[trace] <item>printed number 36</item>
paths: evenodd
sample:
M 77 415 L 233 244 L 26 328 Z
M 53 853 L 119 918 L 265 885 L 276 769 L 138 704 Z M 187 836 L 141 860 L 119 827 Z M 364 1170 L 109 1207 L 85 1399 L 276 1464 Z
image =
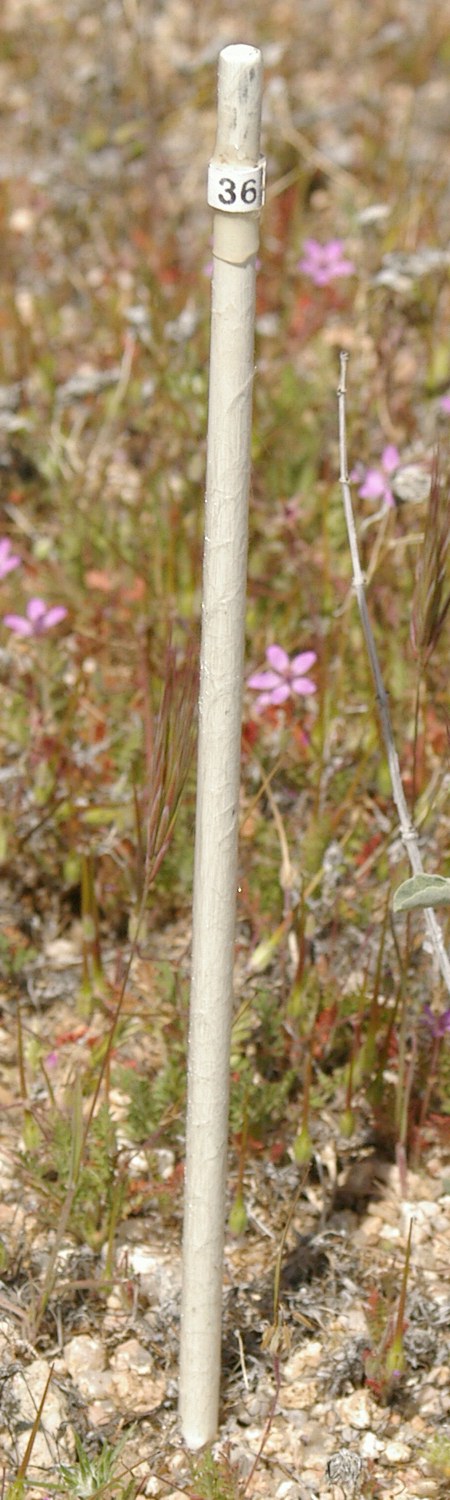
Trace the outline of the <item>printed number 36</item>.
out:
M 237 201 L 237 190 L 235 181 L 232 178 L 224 177 L 219 180 L 219 186 L 224 190 L 217 195 L 220 202 L 228 205 Z M 241 186 L 239 195 L 240 201 L 247 205 L 256 202 L 257 196 L 257 184 L 255 178 L 248 178 Z

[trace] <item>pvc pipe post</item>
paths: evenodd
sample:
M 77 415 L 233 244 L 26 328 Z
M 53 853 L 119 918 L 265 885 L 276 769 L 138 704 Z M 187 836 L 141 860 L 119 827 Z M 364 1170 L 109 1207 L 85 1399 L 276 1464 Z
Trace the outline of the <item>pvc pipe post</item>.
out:
M 184 1441 L 195 1450 L 213 1440 L 218 1428 L 230 1063 L 236 906 L 240 759 L 254 349 L 255 287 L 260 212 L 264 197 L 264 163 L 260 157 L 262 62 L 260 50 L 243 44 L 225 47 L 219 57 L 217 138 L 208 178 L 208 200 L 213 208 L 213 267 L 199 717 L 199 729 L 189 1049 L 180 1377 L 180 1417 Z

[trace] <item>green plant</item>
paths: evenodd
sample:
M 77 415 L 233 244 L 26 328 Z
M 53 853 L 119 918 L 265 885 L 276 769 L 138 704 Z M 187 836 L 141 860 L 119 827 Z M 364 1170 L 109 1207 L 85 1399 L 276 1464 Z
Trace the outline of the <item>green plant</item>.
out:
M 30 943 L 24 934 L 2 932 L 0 936 L 0 971 L 6 977 L 12 979 L 19 978 L 26 969 L 37 958 L 37 950 Z
M 432 1439 L 426 1451 L 426 1455 L 427 1463 L 436 1474 L 447 1481 L 450 1479 L 450 1438 L 444 1434 L 436 1434 Z
M 60 1479 L 63 1485 L 58 1494 L 73 1497 L 73 1500 L 134 1500 L 140 1491 L 141 1485 L 129 1475 L 129 1471 L 118 1468 L 122 1452 L 130 1434 L 114 1445 L 104 1441 L 99 1451 L 91 1455 L 77 1434 L 75 1433 L 76 1461 L 73 1465 L 60 1464 Z
M 231 1059 L 231 1087 L 230 1110 L 231 1132 L 240 1138 L 244 1128 L 248 1144 L 254 1139 L 263 1141 L 283 1116 L 287 1102 L 297 1081 L 297 1070 L 290 1065 L 288 1040 L 280 1014 L 269 988 L 260 989 L 252 1002 L 243 1002 L 236 1015 L 232 1030 Z
M 166 1141 L 172 1125 L 176 1128 L 184 1106 L 186 1078 L 185 1055 L 184 1047 L 180 1047 L 167 1060 L 164 1066 L 151 1076 L 126 1067 L 119 1067 L 114 1074 L 119 1085 L 129 1099 L 127 1123 L 131 1136 L 138 1142 L 142 1142 L 164 1128 Z
M 32 1115 L 32 1128 L 25 1129 L 25 1148 L 23 1161 L 26 1174 L 40 1194 L 45 1222 L 53 1225 L 57 1222 L 71 1184 L 76 1182 L 68 1227 L 81 1243 L 85 1242 L 98 1249 L 108 1237 L 111 1214 L 117 1215 L 117 1195 L 124 1191 L 124 1181 L 118 1174 L 116 1132 L 107 1101 L 101 1103 L 92 1121 L 87 1144 L 82 1153 L 81 1080 L 79 1076 L 74 1088 L 74 1101 L 71 1111 L 62 1112 L 53 1105 L 45 1117 Z
M 405 1316 L 406 1298 L 411 1251 L 412 1219 L 409 1228 L 400 1292 L 395 1311 L 389 1298 L 385 1301 L 374 1288 L 369 1301 L 368 1318 L 372 1336 L 372 1344 L 365 1354 L 366 1383 L 380 1401 L 385 1405 L 393 1398 L 400 1388 L 406 1365 L 404 1346 Z
M 208 1447 L 204 1452 L 197 1458 L 191 1460 L 191 1473 L 192 1491 L 190 1491 L 190 1500 L 238 1500 L 243 1491 L 236 1466 L 232 1466 L 226 1455 L 222 1454 L 216 1457 Z

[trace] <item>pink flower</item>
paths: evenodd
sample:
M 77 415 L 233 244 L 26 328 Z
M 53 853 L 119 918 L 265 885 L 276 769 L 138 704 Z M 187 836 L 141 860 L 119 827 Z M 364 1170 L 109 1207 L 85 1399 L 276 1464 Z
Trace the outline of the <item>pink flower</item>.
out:
M 248 680 L 248 686 L 253 689 L 260 690 L 256 705 L 258 712 L 269 706 L 278 706 L 284 703 L 293 695 L 310 695 L 316 691 L 316 686 L 312 680 L 304 675 L 317 659 L 316 653 L 311 651 L 298 654 L 290 660 L 285 650 L 280 646 L 273 644 L 266 649 L 266 656 L 272 671 L 253 674 Z
M 425 1003 L 422 1008 L 422 1014 L 420 1018 L 424 1024 L 428 1026 L 434 1039 L 441 1040 L 450 1030 L 450 1008 L 445 1009 L 440 1015 L 433 1012 L 429 1004 Z
M 63 620 L 67 614 L 66 608 L 62 606 L 56 606 L 48 608 L 44 601 L 39 598 L 33 598 L 28 603 L 25 616 L 10 614 L 4 615 L 4 623 L 15 633 L 21 636 L 40 636 Z
M 394 506 L 395 502 L 390 483 L 390 477 L 400 465 L 400 456 L 396 446 L 389 444 L 384 447 L 380 467 L 370 467 L 362 471 L 358 467 L 354 472 L 352 477 L 359 481 L 364 474 L 363 482 L 360 486 L 358 492 L 361 498 L 376 501 L 381 500 L 388 507 Z
M 337 278 L 354 274 L 355 266 L 351 261 L 345 258 L 343 242 L 336 238 L 323 245 L 313 239 L 305 239 L 303 247 L 303 257 L 298 263 L 298 268 L 318 286 L 323 286 L 327 285 Z
M 12 553 L 10 540 L 7 537 L 0 539 L 0 579 L 4 578 L 13 570 L 19 566 L 21 561 L 20 557 Z
M 440 402 L 440 410 L 447 414 L 450 414 L 450 392 L 443 396 Z

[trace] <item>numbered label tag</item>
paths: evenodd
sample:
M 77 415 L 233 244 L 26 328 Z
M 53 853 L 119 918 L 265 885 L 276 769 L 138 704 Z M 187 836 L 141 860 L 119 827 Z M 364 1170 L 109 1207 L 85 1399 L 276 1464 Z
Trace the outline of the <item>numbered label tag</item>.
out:
M 258 211 L 263 206 L 265 199 L 265 185 L 266 163 L 263 157 L 255 167 L 210 161 L 208 172 L 208 204 L 215 209 L 227 212 L 241 213 Z

